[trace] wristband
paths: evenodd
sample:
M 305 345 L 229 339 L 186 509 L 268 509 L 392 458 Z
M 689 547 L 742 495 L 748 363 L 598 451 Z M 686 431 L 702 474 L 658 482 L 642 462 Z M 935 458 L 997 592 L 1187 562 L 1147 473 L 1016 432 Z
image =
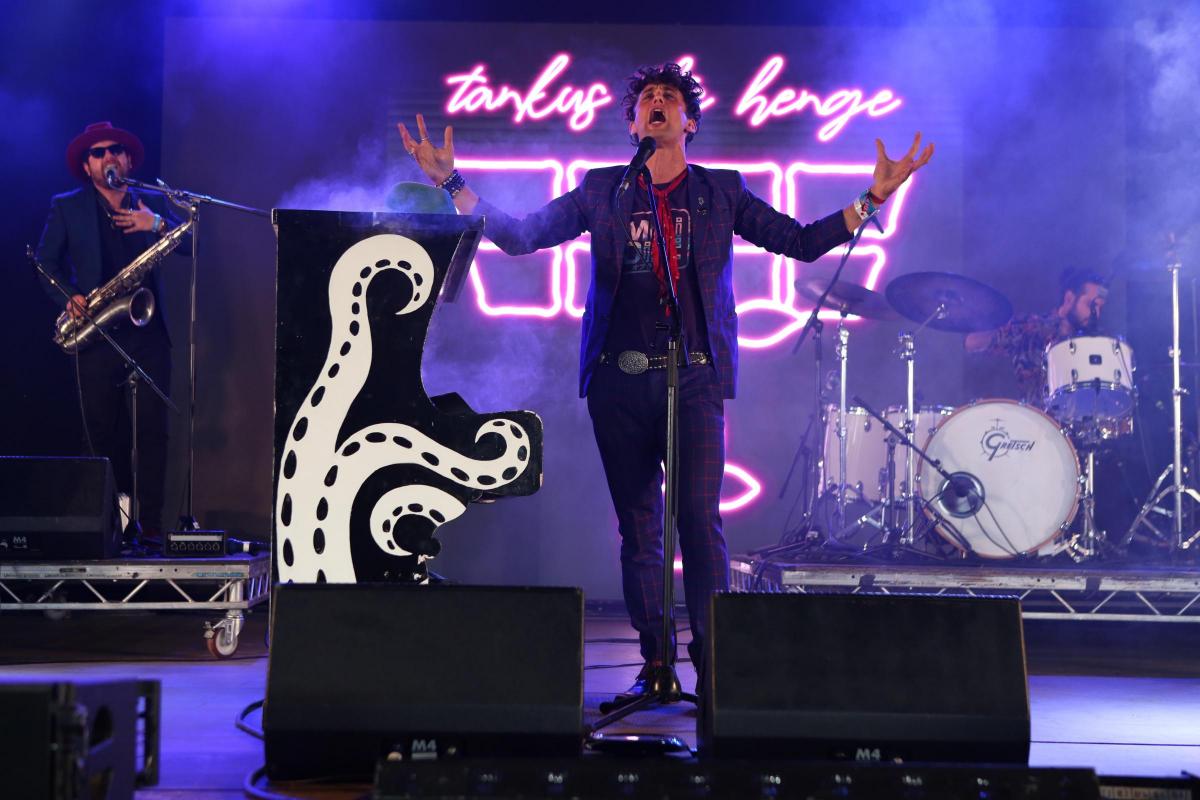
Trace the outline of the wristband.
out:
M 871 199 L 869 190 L 864 192 L 854 199 L 853 204 L 853 208 L 860 221 L 864 222 L 876 214 L 880 209 Z
M 437 184 L 438 187 L 448 192 L 451 197 L 454 197 L 465 188 L 465 181 L 456 168 L 444 180 Z
M 160 214 L 155 213 L 152 228 L 152 232 L 156 234 L 160 234 L 164 226 L 164 221 Z

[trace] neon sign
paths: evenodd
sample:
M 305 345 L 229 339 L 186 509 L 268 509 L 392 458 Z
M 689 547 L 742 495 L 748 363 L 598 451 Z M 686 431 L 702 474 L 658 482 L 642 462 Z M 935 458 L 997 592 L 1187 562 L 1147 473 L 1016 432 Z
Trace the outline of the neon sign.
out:
M 834 117 L 818 130 L 818 139 L 826 143 L 836 136 L 854 116 L 864 113 L 871 117 L 883 116 L 899 107 L 902 102 L 890 89 L 882 89 L 866 101 L 860 89 L 841 89 L 832 93 L 824 100 L 805 89 L 797 91 L 789 87 L 781 89 L 769 100 L 762 94 L 784 68 L 783 56 L 773 56 L 765 62 L 743 93 L 733 113 L 738 116 L 744 116 L 753 109 L 748 123 L 756 128 L 770 119 L 801 113 L 811 105 L 815 114 L 821 118 Z
M 570 65 L 570 58 L 565 52 L 556 55 L 538 75 L 524 94 L 506 85 L 494 89 L 490 86 L 485 64 L 477 64 L 470 72 L 446 76 L 445 84 L 457 87 L 444 108 L 448 114 L 486 112 L 495 112 L 507 105 L 513 106 L 513 121 L 519 124 L 527 118 L 538 120 L 555 113 L 569 117 L 568 126 L 572 131 L 581 131 L 591 126 L 597 110 L 613 102 L 613 98 L 604 84 L 595 82 L 584 90 L 566 84 L 550 101 L 548 93 L 549 85 Z
M 529 257 L 545 259 L 546 295 L 541 303 L 499 301 L 492 288 L 508 281 L 487 281 L 487 276 L 499 258 L 505 258 L 491 241 L 482 242 L 469 277 L 479 311 L 488 317 L 580 318 L 584 311 L 581 297 L 590 263 L 590 237 L 586 235 Z M 769 259 L 767 292 L 741 300 L 735 308 L 742 321 L 738 342 L 744 349 L 769 349 L 795 335 L 806 320 L 809 309 L 799 305 L 794 283 L 799 269 L 793 260 L 767 253 L 756 246 L 734 238 L 734 258 L 763 257 Z M 773 161 L 698 161 L 709 168 L 737 170 L 748 177 L 766 184 L 759 193 L 765 201 L 794 217 L 800 213 L 801 188 L 823 178 L 868 178 L 875 167 L 869 163 L 814 163 L 799 161 L 784 165 Z M 534 177 L 543 184 L 547 201 L 577 186 L 588 169 L 613 165 L 612 159 L 574 159 L 565 164 L 559 160 L 518 158 L 476 159 L 459 157 L 455 164 L 465 175 L 503 175 L 506 184 L 521 176 Z M 851 257 L 851 269 L 865 274 L 860 280 L 869 288 L 877 287 L 887 262 L 885 244 L 895 236 L 914 180 L 910 179 L 890 198 L 882 216 L 883 232 L 868 228 Z M 727 459 L 720 510 L 727 513 L 749 505 L 763 493 L 761 480 L 744 467 Z M 840 259 L 841 249 L 836 249 L 822 260 Z M 821 317 L 837 317 L 835 312 L 823 312 Z M 751 326 L 765 329 L 751 333 Z
M 468 72 L 449 74 L 443 80 L 454 89 L 444 109 L 449 115 L 497 113 L 511 106 L 513 122 L 519 124 L 528 119 L 539 120 L 555 115 L 566 117 L 569 130 L 580 132 L 592 127 L 599 109 L 614 103 L 614 95 L 603 82 L 593 82 L 583 89 L 566 83 L 556 91 L 550 87 L 567 69 L 571 62 L 570 54 L 558 52 L 536 76 L 524 92 L 506 85 L 492 86 L 486 64 L 477 64 Z M 746 118 L 751 127 L 758 127 L 771 120 L 800 114 L 811 108 L 813 114 L 828 121 L 817 130 L 817 138 L 824 143 L 832 140 L 856 117 L 863 115 L 873 118 L 881 117 L 899 108 L 903 101 L 890 89 L 880 89 L 868 98 L 862 89 L 837 89 L 824 98 L 804 88 L 782 87 L 768 97 L 768 91 L 785 66 L 784 56 L 774 55 L 765 60 L 742 92 L 733 112 L 736 117 Z M 696 56 L 683 55 L 676 61 L 686 70 L 693 70 Z M 716 96 L 706 94 L 700 105 L 702 111 L 717 104 Z

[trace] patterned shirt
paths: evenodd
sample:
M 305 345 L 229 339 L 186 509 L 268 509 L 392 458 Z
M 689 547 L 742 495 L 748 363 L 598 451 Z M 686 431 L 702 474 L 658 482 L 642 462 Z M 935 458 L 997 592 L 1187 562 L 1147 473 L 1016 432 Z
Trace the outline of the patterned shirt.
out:
M 1045 405 L 1046 385 L 1045 349 L 1052 343 L 1067 338 L 1061 333 L 1063 320 L 1055 310 L 1044 314 L 1029 314 L 1019 315 L 996 331 L 986 352 L 998 352 L 1010 359 L 1024 400 L 1035 407 L 1041 408 Z

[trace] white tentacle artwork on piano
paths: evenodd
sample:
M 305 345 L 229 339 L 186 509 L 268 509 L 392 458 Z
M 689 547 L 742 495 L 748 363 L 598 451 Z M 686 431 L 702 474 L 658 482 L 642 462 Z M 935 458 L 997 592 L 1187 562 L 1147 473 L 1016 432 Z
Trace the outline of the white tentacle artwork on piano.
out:
M 498 436 L 503 445 L 498 458 L 479 460 L 445 446 L 411 425 L 395 422 L 377 423 L 338 437 L 349 411 L 372 369 L 372 344 L 366 299 L 371 282 L 386 271 L 398 271 L 412 283 L 411 299 L 393 313 L 405 316 L 433 300 L 434 267 L 426 251 L 415 241 L 396 234 L 380 234 L 355 243 L 338 260 L 329 279 L 328 300 L 333 332 L 323 367 L 291 423 L 278 474 L 275 515 L 279 579 L 285 582 L 353 582 L 357 581 L 351 544 L 351 516 L 355 500 L 365 481 L 381 469 L 395 465 L 414 465 L 466 489 L 490 491 L 513 481 L 527 468 L 530 459 L 529 434 L 519 423 L 508 419 L 488 419 L 476 430 L 475 441 Z M 369 513 L 370 537 L 382 553 L 396 557 L 413 556 L 396 540 L 395 533 L 404 518 L 420 517 L 436 528 L 461 515 L 466 508 L 460 500 L 437 486 L 420 484 L 400 485 L 381 494 Z

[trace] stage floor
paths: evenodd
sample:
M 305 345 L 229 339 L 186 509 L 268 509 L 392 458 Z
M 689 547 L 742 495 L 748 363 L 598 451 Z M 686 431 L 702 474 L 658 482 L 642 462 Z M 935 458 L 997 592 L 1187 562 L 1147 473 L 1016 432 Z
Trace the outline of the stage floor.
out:
M 265 695 L 267 661 L 263 644 L 266 613 L 254 613 L 248 618 L 240 649 L 232 659 L 217 661 L 209 656 L 198 634 L 201 617 L 183 614 L 78 614 L 56 621 L 35 612 L 0 617 L 1 677 L 7 680 L 99 677 L 160 679 L 163 687 L 162 763 L 159 787 L 137 793 L 142 800 L 173 798 L 242 798 L 242 779 L 262 764 L 261 742 L 233 727 L 237 712 Z M 1089 766 L 1104 775 L 1178 776 L 1182 770 L 1200 771 L 1200 626 L 1050 621 L 1026 622 L 1032 721 L 1031 766 Z M 595 719 L 599 702 L 629 685 L 640 665 L 634 635 L 625 620 L 609 611 L 590 610 L 586 628 L 585 717 Z M 695 710 L 681 704 L 632 716 L 610 730 L 667 732 L 695 744 Z M 277 792 L 307 798 L 348 798 L 361 796 L 367 787 L 360 786 Z M 692 689 L 695 672 L 684 662 L 679 671 L 685 688 Z M 258 713 L 247 720 L 257 728 Z

